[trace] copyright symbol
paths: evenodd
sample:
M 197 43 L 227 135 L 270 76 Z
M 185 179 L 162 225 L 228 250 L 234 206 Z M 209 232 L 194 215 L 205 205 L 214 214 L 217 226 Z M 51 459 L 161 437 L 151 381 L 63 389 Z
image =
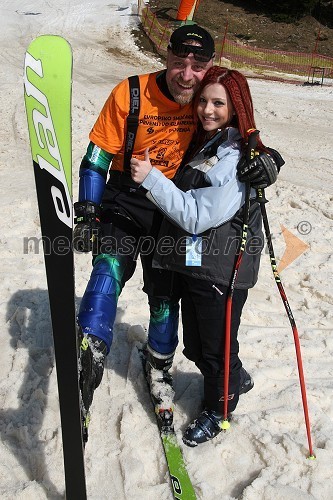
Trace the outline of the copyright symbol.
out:
M 306 235 L 310 233 L 312 229 L 312 228 L 311 224 L 307 221 L 301 221 L 297 226 L 297 231 L 302 235 Z

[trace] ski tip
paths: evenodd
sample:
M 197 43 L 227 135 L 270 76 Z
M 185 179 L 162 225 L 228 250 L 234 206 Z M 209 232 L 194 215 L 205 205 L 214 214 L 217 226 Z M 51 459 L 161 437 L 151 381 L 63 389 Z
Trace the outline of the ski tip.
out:
M 63 50 L 68 50 L 72 51 L 71 45 L 68 40 L 63 37 L 59 35 L 47 34 L 42 35 L 38 36 L 33 39 L 28 46 L 27 51 L 29 53 L 34 50 L 39 49 L 40 46 L 44 50 L 52 48 L 60 48 Z

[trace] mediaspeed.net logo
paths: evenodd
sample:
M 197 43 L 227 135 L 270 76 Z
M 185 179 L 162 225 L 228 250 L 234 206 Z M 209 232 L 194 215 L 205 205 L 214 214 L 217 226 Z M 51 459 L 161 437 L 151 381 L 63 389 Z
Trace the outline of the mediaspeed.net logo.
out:
M 168 255 L 174 250 L 181 255 L 186 254 L 186 247 L 182 246 L 186 237 L 181 237 L 179 241 L 167 236 L 163 239 L 159 241 L 157 247 L 155 239 L 151 236 L 141 236 L 137 241 L 135 237 L 128 235 L 119 241 L 112 237 L 102 238 L 100 242 L 103 246 L 102 253 L 119 253 L 121 255 L 132 255 L 135 260 L 138 258 L 139 254 L 148 255 L 152 252 L 156 252 L 160 255 Z M 58 255 L 64 255 L 72 251 L 77 247 L 72 240 L 68 240 L 65 236 L 59 236 L 52 241 L 46 237 L 23 237 L 23 253 L 27 254 L 31 253 L 38 254 L 42 252 L 47 255 L 54 253 Z M 310 248 L 310 246 L 283 225 L 280 225 L 283 238 L 285 242 L 285 250 L 279 262 L 277 269 L 279 273 L 285 269 Z M 312 229 L 311 223 L 302 220 L 297 226 L 297 232 L 304 236 L 310 233 Z M 254 255 L 258 252 L 262 252 L 262 240 L 254 241 L 251 242 L 251 254 Z M 235 242 L 231 237 L 231 241 L 227 241 L 224 251 L 227 255 Z M 201 249 L 199 253 L 206 254 L 210 253 L 210 245 L 208 240 L 205 250 Z M 214 238 L 214 231 L 210 236 Z M 266 246 L 265 253 L 269 251 Z M 273 234 L 272 240 L 276 239 Z M 214 253 L 218 250 L 215 248 Z M 235 240 L 239 242 L 239 238 Z

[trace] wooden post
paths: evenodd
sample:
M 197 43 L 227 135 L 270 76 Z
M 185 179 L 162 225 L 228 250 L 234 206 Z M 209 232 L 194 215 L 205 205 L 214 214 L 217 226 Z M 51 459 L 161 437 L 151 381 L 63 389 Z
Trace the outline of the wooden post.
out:
M 311 55 L 311 59 L 309 68 L 308 79 L 308 83 L 310 80 L 310 75 L 312 70 L 314 66 L 317 66 L 314 63 L 314 59 L 317 52 L 317 48 L 320 34 L 321 33 L 321 29 L 319 26 L 318 33 L 316 39 L 314 48 Z M 312 78 L 312 83 L 313 81 L 313 76 Z
M 168 28 L 170 23 L 168 22 L 165 26 L 164 30 L 163 31 L 162 36 L 159 43 L 158 47 L 158 51 L 160 50 L 162 43 L 163 40 L 167 29 Z
M 219 65 L 221 65 L 221 61 L 223 54 L 224 47 L 227 33 L 228 27 L 228 16 L 227 18 L 224 33 L 223 39 L 222 42 L 221 49 L 219 57 Z
M 152 30 L 152 26 L 153 27 L 156 16 L 156 13 L 153 13 L 152 20 L 152 22 L 149 29 L 148 36 L 150 36 Z

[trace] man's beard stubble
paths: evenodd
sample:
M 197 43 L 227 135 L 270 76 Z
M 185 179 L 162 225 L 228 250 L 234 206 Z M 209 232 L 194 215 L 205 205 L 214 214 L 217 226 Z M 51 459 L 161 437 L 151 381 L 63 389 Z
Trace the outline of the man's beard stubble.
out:
M 192 102 L 194 95 L 194 91 L 189 94 L 183 95 L 182 94 L 174 95 L 173 96 L 176 102 L 181 105 L 185 105 L 190 103 L 191 102 Z
M 192 87 L 190 92 L 183 92 L 185 93 L 180 92 L 178 88 L 176 90 L 175 86 L 172 81 L 171 81 L 168 86 L 169 86 L 169 90 L 175 101 L 176 102 L 181 105 L 185 105 L 190 103 L 193 99 L 195 94 L 196 89 L 196 85 Z M 187 85 L 191 84 L 191 82 L 189 82 L 185 85 Z M 182 84 L 181 80 L 179 83 Z

